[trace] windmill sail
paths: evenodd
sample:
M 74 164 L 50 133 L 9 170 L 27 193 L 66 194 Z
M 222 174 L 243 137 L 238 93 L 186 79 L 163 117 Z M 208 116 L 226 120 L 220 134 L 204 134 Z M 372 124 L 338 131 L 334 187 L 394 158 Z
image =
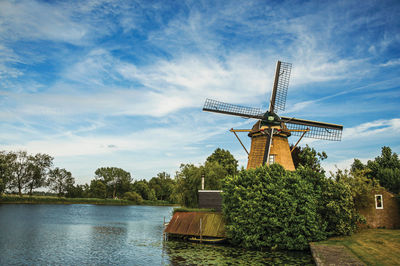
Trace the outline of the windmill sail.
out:
M 291 134 L 295 136 L 301 136 L 305 130 L 309 131 L 303 136 L 305 137 L 319 139 L 335 141 L 340 141 L 341 139 L 343 127 L 342 125 L 339 125 L 321 122 L 307 120 L 294 118 L 285 117 L 281 117 L 281 120 L 285 123 L 286 127 L 290 130 Z
M 285 109 L 286 100 L 290 77 L 292 65 L 293 64 L 279 61 L 277 63 L 274 84 L 271 96 L 269 111 L 271 112 L 275 112 L 278 110 L 284 111 Z
M 203 111 L 207 111 L 212 112 L 233 115 L 248 118 L 262 119 L 263 117 L 264 111 L 258 108 L 246 107 L 222 102 L 210 99 L 206 99 L 206 100 L 203 107 Z
M 291 71 L 292 64 L 284 62 L 278 61 L 277 63 L 275 75 L 274 83 L 271 95 L 271 99 L 269 108 L 269 112 L 273 113 L 277 110 L 285 110 L 285 108 L 287 93 Z M 270 128 L 268 131 L 268 135 L 265 147 L 265 151 L 264 155 L 263 164 L 265 164 L 269 159 L 273 135 L 274 130 Z

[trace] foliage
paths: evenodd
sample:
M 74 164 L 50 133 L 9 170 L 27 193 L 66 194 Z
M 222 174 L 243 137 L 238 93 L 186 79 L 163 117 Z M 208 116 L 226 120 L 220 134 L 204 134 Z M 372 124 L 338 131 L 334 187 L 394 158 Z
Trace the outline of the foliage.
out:
M 10 181 L 10 177 L 11 173 L 10 174 L 11 169 L 10 164 L 11 162 L 14 158 L 12 154 L 11 153 L 7 153 L 4 151 L 0 151 L 0 195 L 6 190 L 7 186 Z
M 331 173 L 331 178 L 333 178 L 337 181 L 343 182 L 349 185 L 355 207 L 358 210 L 364 209 L 370 207 L 374 204 L 374 198 L 370 196 L 374 193 L 372 192 L 381 189 L 377 180 L 373 179 L 368 179 L 367 176 L 370 170 L 366 168 L 352 167 L 350 171 L 346 170 L 342 171 L 343 170 L 338 169 L 336 173 Z M 358 170 L 362 168 L 364 170 Z
M 366 165 L 363 165 L 359 159 L 355 159 L 351 167 L 352 171 L 356 170 L 360 170 L 367 169 L 366 175 L 368 179 L 374 180 L 374 179 L 378 180 L 380 185 L 384 187 L 389 191 L 396 194 L 400 193 L 400 160 L 397 154 L 392 152 L 391 147 L 382 147 L 381 155 L 377 157 L 373 160 L 369 160 Z
M 112 191 L 112 198 L 116 198 L 117 195 L 122 196 L 124 192 L 126 192 L 130 190 L 131 177 L 130 173 L 120 168 L 114 167 L 102 167 L 95 170 L 96 179 L 103 181 L 107 188 L 106 193 L 106 198 L 108 195 L 108 191 Z
M 256 169 L 243 170 L 236 176 L 229 176 L 224 180 L 223 193 L 223 211 L 227 222 L 226 229 L 234 244 L 249 248 L 258 248 L 265 247 L 292 250 L 298 250 L 307 249 L 309 241 L 318 241 L 332 235 L 348 235 L 356 231 L 356 225 L 360 220 L 355 208 L 350 185 L 345 182 L 326 178 L 323 173 L 301 166 L 296 172 L 287 171 L 277 163 L 270 166 L 263 166 Z
M 141 204 L 143 201 L 142 197 L 137 193 L 135 192 L 127 192 L 123 194 L 125 195 L 124 196 L 123 198 L 130 201 L 135 203 L 137 204 Z
M 53 158 L 46 154 L 29 155 L 26 151 L 19 151 L 17 152 L 0 152 L 0 191 L 4 191 L 7 187 L 12 190 L 17 189 L 20 196 L 22 196 L 22 190 L 24 189 L 28 190 L 30 195 L 32 195 L 33 189 L 41 187 L 45 185 L 48 172 L 52 164 Z
M 226 171 L 228 176 L 229 175 L 233 175 L 237 174 L 238 162 L 231 153 L 227 150 L 226 150 L 218 148 L 206 159 L 206 164 L 209 163 L 215 162 L 222 166 Z
M 66 195 L 64 196 L 71 198 L 88 198 L 89 196 L 89 194 L 90 188 L 88 184 L 83 185 L 79 185 L 73 186 L 75 185 L 71 184 L 66 188 Z
M 227 222 L 226 229 L 228 234 L 232 239 L 233 243 L 248 248 L 259 248 L 264 247 L 294 250 L 300 250 L 308 248 L 308 242 L 325 239 L 326 235 L 325 231 L 326 223 L 322 222 L 322 218 L 318 212 L 318 202 L 314 195 L 314 186 L 302 178 L 294 172 L 286 171 L 277 163 L 270 166 L 263 166 L 256 169 L 243 170 L 236 176 L 230 176 L 225 179 L 223 198 L 223 211 Z
M 154 192 L 157 200 L 165 200 L 171 202 L 175 201 L 172 195 L 172 194 L 174 190 L 175 184 L 174 180 L 170 178 L 170 175 L 165 172 L 157 173 L 157 177 L 153 177 L 149 182 L 148 184 L 150 189 L 155 191 Z
M 48 185 L 51 190 L 58 193 L 59 196 L 63 196 L 69 186 L 74 184 L 75 181 L 70 172 L 64 169 L 61 169 L 57 167 L 57 168 L 53 169 L 49 171 Z
M 193 208 L 198 206 L 198 191 L 201 187 L 201 176 L 202 174 L 201 167 L 197 167 L 192 164 L 181 164 L 180 169 L 176 174 L 177 185 L 175 193 L 179 193 L 181 202 L 184 206 Z
M 132 202 L 125 200 L 108 199 L 90 198 L 70 198 L 51 196 L 27 196 L 23 195 L 22 197 L 14 195 L 6 194 L 0 199 L 0 203 L 12 203 L 45 204 L 85 204 L 108 205 L 132 205 Z
M 301 167 L 296 172 L 304 179 L 313 184 L 315 193 L 314 194 L 319 205 L 318 207 L 318 211 L 327 224 L 326 231 L 328 236 L 339 235 L 350 235 L 356 230 L 357 224 L 364 221 L 358 214 L 353 196 L 354 191 L 358 191 L 359 189 L 355 187 L 353 191 L 350 182 L 343 178 L 337 180 L 330 178 L 326 178 L 323 173 L 313 171 L 309 168 Z M 354 182 L 355 186 L 358 183 Z
M 139 194 L 144 200 L 149 200 L 153 201 L 157 199 L 154 190 L 150 189 L 148 182 L 144 179 L 143 180 L 137 181 L 134 182 L 131 187 L 132 187 L 132 190 Z
M 318 172 L 324 172 L 323 168 L 321 166 L 321 161 L 327 159 L 327 155 L 324 151 L 322 152 L 317 152 L 314 148 L 310 148 L 307 144 L 306 147 L 302 148 L 298 146 L 293 150 L 292 155 L 294 165 L 296 169 L 301 166 L 306 167 Z M 290 147 L 293 148 L 293 146 Z
M 221 190 L 222 188 L 222 182 L 225 177 L 229 175 L 229 173 L 226 168 L 224 168 L 221 164 L 216 161 L 206 161 L 206 162 L 202 170 L 203 173 L 205 178 L 205 187 L 204 185 L 205 190 Z
M 106 186 L 103 181 L 94 179 L 92 180 L 91 181 L 89 191 L 89 197 L 96 198 L 107 198 L 107 190 Z
M 229 151 L 217 148 L 207 159 L 204 165 L 198 166 L 191 164 L 181 164 L 179 171 L 176 174 L 176 185 L 174 194 L 178 202 L 187 207 L 194 208 L 198 206 L 198 190 L 201 189 L 201 177 L 204 176 L 205 182 L 205 190 L 221 190 L 224 178 L 230 175 L 235 175 L 237 172 L 237 168 L 238 162 Z
M 13 153 L 9 153 L 12 158 L 9 163 L 9 171 L 10 177 L 9 188 L 12 189 L 18 189 L 18 193 L 21 197 L 22 195 L 22 190 L 25 185 L 26 176 L 28 175 L 29 167 L 29 157 L 26 151 L 20 151 Z
M 46 154 L 41 154 L 39 153 L 34 156 L 29 156 L 29 164 L 27 174 L 25 178 L 25 188 L 29 190 L 29 194 L 32 195 L 33 189 L 38 188 L 44 186 L 46 182 L 46 178 L 52 165 L 53 161 L 53 157 Z

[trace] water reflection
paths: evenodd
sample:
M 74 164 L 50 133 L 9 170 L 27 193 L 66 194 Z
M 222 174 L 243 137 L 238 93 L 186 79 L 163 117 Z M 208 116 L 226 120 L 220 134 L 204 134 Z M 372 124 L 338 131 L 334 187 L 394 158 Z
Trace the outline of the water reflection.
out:
M 162 225 L 164 216 L 169 220 L 172 213 L 172 207 L 132 206 L 57 205 L 0 205 L 0 265 L 167 265 L 216 264 L 220 265 L 239 264 L 312 264 L 310 253 L 272 253 L 242 250 L 227 246 L 220 246 L 204 245 L 186 242 L 170 241 L 164 242 L 162 238 Z

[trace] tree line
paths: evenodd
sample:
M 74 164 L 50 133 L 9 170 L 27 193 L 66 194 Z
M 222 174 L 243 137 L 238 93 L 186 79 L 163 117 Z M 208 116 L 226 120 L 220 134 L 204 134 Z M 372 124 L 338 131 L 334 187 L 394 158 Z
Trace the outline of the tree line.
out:
M 75 183 L 75 179 L 70 172 L 63 168 L 53 167 L 53 159 L 50 155 L 38 153 L 32 156 L 25 151 L 10 152 L 0 151 L 0 196 L 3 192 L 23 194 L 23 192 L 32 195 L 35 189 L 46 187 L 56 195 L 74 198 L 125 198 L 139 203 L 144 200 L 153 201 L 163 201 L 171 203 L 177 203 L 189 207 L 198 207 L 198 195 L 197 191 L 201 186 L 201 177 L 205 176 L 205 189 L 222 189 L 224 180 L 227 176 L 233 176 L 238 174 L 238 162 L 229 151 L 218 148 L 201 165 L 187 164 L 182 164 L 173 177 L 165 172 L 161 172 L 149 180 L 144 179 L 138 180 L 133 180 L 130 173 L 120 168 L 114 167 L 104 167 L 98 168 L 89 184 L 80 185 Z M 381 155 L 363 165 L 360 160 L 355 159 L 349 171 L 339 170 L 335 173 L 330 173 L 331 179 L 345 179 L 359 184 L 353 186 L 361 189 L 357 197 L 362 197 L 364 179 L 377 183 L 394 193 L 400 193 L 400 161 L 397 154 L 392 152 L 389 147 L 383 147 Z M 327 158 L 326 152 L 317 152 L 314 148 L 306 147 L 296 147 L 293 153 L 293 158 L 296 168 L 306 167 L 315 172 L 325 173 L 320 163 Z
M 228 175 L 233 175 L 237 173 L 238 162 L 229 151 L 218 148 L 201 165 L 187 164 L 182 164 L 173 178 L 167 172 L 161 172 L 149 180 L 144 179 L 138 180 L 133 180 L 130 173 L 118 167 L 100 167 L 94 173 L 94 177 L 89 184 L 75 184 L 75 179 L 70 172 L 63 168 L 53 167 L 53 157 L 46 154 L 31 155 L 24 151 L 10 152 L 0 151 L 0 196 L 2 192 L 17 193 L 21 196 L 25 193 L 32 195 L 35 189 L 47 187 L 51 191 L 59 196 L 74 198 L 124 198 L 139 203 L 144 200 L 151 201 L 163 201 L 171 203 L 177 203 L 187 206 L 196 207 L 198 203 L 197 191 L 201 185 L 201 176 L 206 176 L 205 189 L 221 189 L 223 179 Z

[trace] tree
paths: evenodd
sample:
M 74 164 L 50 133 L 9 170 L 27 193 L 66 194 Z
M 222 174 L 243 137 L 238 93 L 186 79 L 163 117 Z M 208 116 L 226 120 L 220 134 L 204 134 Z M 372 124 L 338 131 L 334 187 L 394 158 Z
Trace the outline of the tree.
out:
M 397 154 L 392 152 L 391 148 L 384 146 L 382 149 L 381 156 L 376 157 L 374 161 L 370 160 L 367 163 L 367 168 L 371 170 L 368 174 L 368 177 L 371 179 L 375 178 L 379 180 L 380 185 L 384 187 L 390 191 L 394 193 L 400 193 L 400 161 Z
M 92 179 L 90 184 L 89 191 L 89 196 L 92 198 L 106 198 L 107 196 L 107 187 L 104 183 L 103 181 L 94 179 L 93 181 Z
M 132 192 L 128 192 L 124 193 L 124 199 L 131 201 L 137 204 L 141 204 L 143 201 L 142 197 L 137 193 L 133 191 Z
M 380 185 L 384 187 L 389 191 L 393 193 L 400 193 L 400 161 L 397 154 L 392 152 L 391 147 L 382 147 L 381 155 L 377 157 L 373 160 L 369 160 L 365 166 L 360 160 L 356 159 L 355 158 L 350 170 L 353 172 L 357 170 L 365 170 L 366 176 L 368 178 L 371 180 L 378 180 Z
M 64 196 L 71 198 L 85 198 L 89 197 L 89 193 L 90 189 L 89 185 L 85 184 L 86 185 L 78 185 L 74 186 L 73 183 L 66 188 L 66 195 Z
M 296 169 L 300 166 L 307 167 L 315 171 L 320 172 L 324 172 L 323 168 L 321 166 L 321 161 L 327 159 L 327 155 L 324 151 L 320 153 L 321 152 L 317 152 L 314 148 L 310 148 L 307 144 L 306 147 L 302 148 L 298 146 L 293 150 L 292 155 L 294 165 Z M 293 148 L 293 146 L 290 147 Z
M 49 170 L 52 165 L 53 158 L 46 154 L 41 154 L 39 153 L 34 156 L 29 156 L 28 161 L 28 169 L 26 174 L 24 184 L 25 182 L 25 188 L 29 190 L 29 194 L 32 195 L 33 189 L 41 187 L 46 184 L 46 178 Z
M 51 190 L 57 193 L 60 197 L 66 192 L 68 187 L 74 184 L 75 181 L 71 173 L 64 169 L 61 169 L 57 167 L 57 168 L 50 170 L 49 173 L 48 184 Z
M 10 166 L 12 161 L 15 159 L 14 154 L 10 153 L 6 153 L 5 151 L 0 151 L 0 196 L 5 190 L 10 180 L 10 174 L 11 176 L 10 170 L 11 172 L 11 168 Z
M 20 151 L 13 153 L 9 153 L 12 158 L 9 165 L 10 167 L 10 179 L 9 188 L 12 189 L 18 189 L 18 192 L 19 196 L 22 196 L 22 190 L 25 186 L 26 178 L 30 169 L 30 160 L 29 156 L 26 151 Z
M 218 148 L 206 159 L 206 163 L 216 162 L 220 164 L 227 172 L 228 175 L 233 175 L 237 174 L 238 162 L 231 153 L 227 150 L 226 150 Z
M 373 191 L 377 191 L 381 188 L 377 180 L 373 179 L 368 179 L 367 174 L 371 171 L 364 167 L 354 167 L 352 166 L 350 171 L 346 170 L 343 171 L 339 169 L 334 173 L 331 172 L 331 178 L 338 182 L 342 182 L 347 184 L 350 188 L 355 208 L 359 210 L 371 207 L 374 203 L 374 199 L 371 195 Z M 363 170 L 358 170 L 363 168 Z M 356 159 L 355 160 L 357 165 Z
M 160 200 L 172 201 L 172 200 L 171 196 L 174 190 L 175 185 L 175 181 L 169 177 L 171 176 L 165 172 L 161 172 L 157 174 L 157 177 L 153 177 L 149 182 L 149 188 L 154 190 L 157 199 Z
M 205 180 L 204 185 L 206 190 L 221 190 L 222 188 L 223 179 L 227 176 L 231 175 L 226 168 L 216 161 L 206 161 L 205 166 L 200 168 L 202 168 L 202 173 L 204 176 Z
M 351 167 L 350 171 L 352 172 L 361 171 L 366 169 L 366 167 L 360 160 L 355 158 L 351 166 Z
M 180 199 L 180 203 L 187 207 L 198 207 L 198 191 L 201 187 L 202 167 L 197 167 L 192 164 L 181 164 L 180 169 L 176 174 L 177 185 L 176 188 L 175 193 L 179 194 L 178 198 Z
M 96 179 L 102 180 L 107 186 L 111 188 L 112 192 L 112 197 L 115 198 L 117 194 L 117 192 L 121 195 L 128 190 L 131 182 L 131 176 L 129 172 L 127 172 L 120 168 L 114 167 L 101 167 L 103 168 L 99 168 L 95 171 Z M 119 188 L 119 190 L 116 189 Z
M 135 181 L 132 185 L 132 190 L 139 194 L 143 199 L 148 200 L 152 200 L 152 201 L 157 199 L 156 196 L 154 189 L 150 189 L 148 182 L 144 179 L 143 180 Z

